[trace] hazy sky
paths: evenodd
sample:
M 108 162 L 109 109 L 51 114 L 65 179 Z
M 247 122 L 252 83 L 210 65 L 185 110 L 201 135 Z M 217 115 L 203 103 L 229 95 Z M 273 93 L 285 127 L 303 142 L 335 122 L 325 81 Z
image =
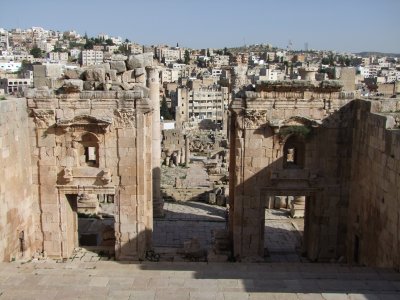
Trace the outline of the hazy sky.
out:
M 142 44 L 148 45 L 164 43 L 174 45 L 178 42 L 180 46 L 195 48 L 220 48 L 247 44 L 266 43 L 281 47 L 286 47 L 290 39 L 293 49 L 304 49 L 307 42 L 309 49 L 325 49 L 343 51 L 376 51 L 400 53 L 400 0 L 240 0 L 148 0 L 144 1 L 124 0 L 72 0 L 64 1 L 58 0 L 10 1 L 0 0 L 4 9 L 10 2 L 10 7 L 2 12 L 0 18 L 0 27 L 7 29 L 37 26 L 60 31 L 73 30 L 93 36 L 102 33 L 123 37 Z

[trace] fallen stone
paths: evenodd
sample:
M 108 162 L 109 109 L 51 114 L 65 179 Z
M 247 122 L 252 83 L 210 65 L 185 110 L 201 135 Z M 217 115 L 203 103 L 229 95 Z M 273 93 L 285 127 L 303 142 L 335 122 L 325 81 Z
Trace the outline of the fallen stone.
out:
M 145 83 L 146 81 L 146 75 L 144 74 L 141 75 L 136 77 L 136 79 L 135 79 L 137 83 Z
M 153 53 L 151 52 L 147 52 L 149 53 L 146 53 L 135 55 L 130 56 L 128 60 L 127 61 L 127 66 L 128 70 L 131 70 L 137 68 L 144 68 L 147 66 L 152 66 L 153 64 Z
M 122 82 L 125 83 L 133 83 L 135 82 L 134 71 L 132 70 L 128 70 L 130 71 L 125 71 L 122 75 Z
M 73 69 L 71 70 L 66 70 L 64 73 L 64 78 L 67 79 L 79 79 L 82 73 L 82 71 L 77 69 Z
M 116 70 L 117 73 L 122 73 L 126 71 L 126 66 L 124 61 L 111 61 L 110 63 L 110 67 L 112 70 Z
M 97 68 L 91 68 L 86 70 L 83 74 L 83 79 L 87 81 L 98 81 L 102 83 L 105 82 L 105 69 L 96 67 Z
M 63 86 L 60 88 L 64 91 L 63 92 L 68 94 L 70 93 L 74 93 L 81 92 L 83 89 L 83 81 L 79 79 L 65 79 L 64 82 Z
M 94 82 L 90 81 L 84 81 L 83 84 L 83 90 L 88 91 L 94 90 Z
M 134 69 L 135 73 L 135 76 L 138 77 L 144 74 L 145 74 L 145 68 L 136 68 Z
M 106 78 L 107 78 L 114 82 L 114 81 L 118 81 L 117 73 L 116 70 L 111 70 L 111 69 L 107 71 L 106 74 Z

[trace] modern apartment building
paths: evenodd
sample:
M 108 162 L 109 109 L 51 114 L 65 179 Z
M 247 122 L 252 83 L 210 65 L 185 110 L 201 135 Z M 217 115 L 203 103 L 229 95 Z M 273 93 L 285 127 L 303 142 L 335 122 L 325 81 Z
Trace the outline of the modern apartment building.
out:
M 103 53 L 102 51 L 88 50 L 83 50 L 81 53 L 81 65 L 83 66 L 87 66 L 99 64 L 103 63 Z

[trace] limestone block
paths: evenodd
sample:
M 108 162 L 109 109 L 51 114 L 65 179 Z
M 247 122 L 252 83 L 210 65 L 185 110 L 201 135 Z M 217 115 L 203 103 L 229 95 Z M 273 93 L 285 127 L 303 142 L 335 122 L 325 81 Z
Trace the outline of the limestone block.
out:
M 40 137 L 39 139 L 38 137 L 38 147 L 42 147 L 51 148 L 55 146 L 55 138 L 54 134 L 47 134 L 43 131 Z
M 120 83 L 116 84 L 112 84 L 110 90 L 113 91 L 123 91 L 123 89 Z
M 83 76 L 84 80 L 89 81 L 97 81 L 103 83 L 105 82 L 105 70 L 104 68 L 94 67 L 96 68 L 91 68 L 86 70 L 83 74 Z
M 134 83 L 135 81 L 134 71 L 132 70 L 128 70 L 130 71 L 125 71 L 122 75 L 122 82 L 125 83 Z
M 152 66 L 153 64 L 153 53 L 151 52 L 147 53 L 146 53 L 135 55 L 130 56 L 127 62 L 127 66 L 128 70 L 131 70 L 137 68 L 143 68 L 147 66 Z
M 122 73 L 126 71 L 127 69 L 126 70 L 126 65 L 124 61 L 111 61 L 110 63 L 110 67 L 112 70 L 116 70 L 117 73 Z
M 110 64 L 108 62 L 104 62 L 104 63 L 97 65 L 96 66 L 100 68 L 103 68 L 106 72 L 109 71 L 110 71 Z
M 131 238 L 134 238 L 137 233 L 137 222 L 133 222 L 129 223 L 121 223 L 120 226 L 121 230 L 121 234 L 126 233 L 127 233 L 131 234 Z
M 94 81 L 85 81 L 83 84 L 83 90 L 88 91 L 94 90 Z
M 47 81 L 45 77 L 37 77 L 33 79 L 33 83 L 35 88 L 42 87 L 46 86 L 47 85 Z
M 64 93 L 75 93 L 83 91 L 83 81 L 79 79 L 66 79 L 68 80 L 64 80 L 64 83 L 62 87 Z
M 136 68 L 134 69 L 135 73 L 135 77 L 138 77 L 142 75 L 145 75 L 146 71 L 145 68 Z
M 34 65 L 33 68 L 34 73 L 32 74 L 34 74 L 34 78 L 45 77 L 46 77 L 46 66 L 44 65 Z
M 50 64 L 52 65 L 46 65 L 46 77 L 55 78 L 60 78 L 62 74 L 62 69 L 60 65 L 56 65 Z
M 121 184 L 124 185 L 130 185 L 135 184 L 137 180 L 136 176 L 121 176 Z
M 67 79 L 79 79 L 82 74 L 82 70 L 78 69 L 69 69 L 64 71 L 64 78 Z
M 111 70 L 111 69 L 107 71 L 106 74 L 106 78 L 109 78 L 109 80 L 113 81 L 111 82 L 118 81 L 120 82 L 119 78 L 118 80 L 117 71 L 115 70 Z
M 143 75 L 136 76 L 136 83 L 145 83 L 146 81 L 146 76 L 145 74 L 141 74 Z

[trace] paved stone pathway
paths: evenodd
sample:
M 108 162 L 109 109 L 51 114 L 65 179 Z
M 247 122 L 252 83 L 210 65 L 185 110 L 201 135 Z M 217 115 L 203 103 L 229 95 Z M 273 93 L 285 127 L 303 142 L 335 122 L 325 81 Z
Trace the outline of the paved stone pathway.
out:
M 52 261 L 24 263 L 0 263 L 0 299 L 38 299 L 42 300 L 49 299 L 146 299 L 201 300 L 246 299 L 250 300 L 261 299 L 286 299 L 357 300 L 395 300 L 400 299 L 400 274 L 392 270 L 378 269 L 331 264 L 267 263 L 257 264 L 235 263 L 176 263 L 158 262 L 131 263 L 110 261 L 57 263 Z
M 199 241 L 201 246 L 207 249 L 207 248 L 211 246 L 212 236 L 212 230 L 217 229 L 222 229 L 226 227 L 225 216 L 226 209 L 223 207 L 211 205 L 199 202 L 166 202 L 164 206 L 165 216 L 164 218 L 158 218 L 154 220 L 153 243 L 154 247 L 163 247 L 182 248 L 184 242 L 196 237 Z
M 305 260 L 299 256 L 302 239 L 302 235 L 304 230 L 304 219 L 294 219 L 290 218 L 289 210 L 281 209 L 265 209 L 265 220 L 264 241 L 267 257 L 267 261 L 278 262 L 300 262 Z

